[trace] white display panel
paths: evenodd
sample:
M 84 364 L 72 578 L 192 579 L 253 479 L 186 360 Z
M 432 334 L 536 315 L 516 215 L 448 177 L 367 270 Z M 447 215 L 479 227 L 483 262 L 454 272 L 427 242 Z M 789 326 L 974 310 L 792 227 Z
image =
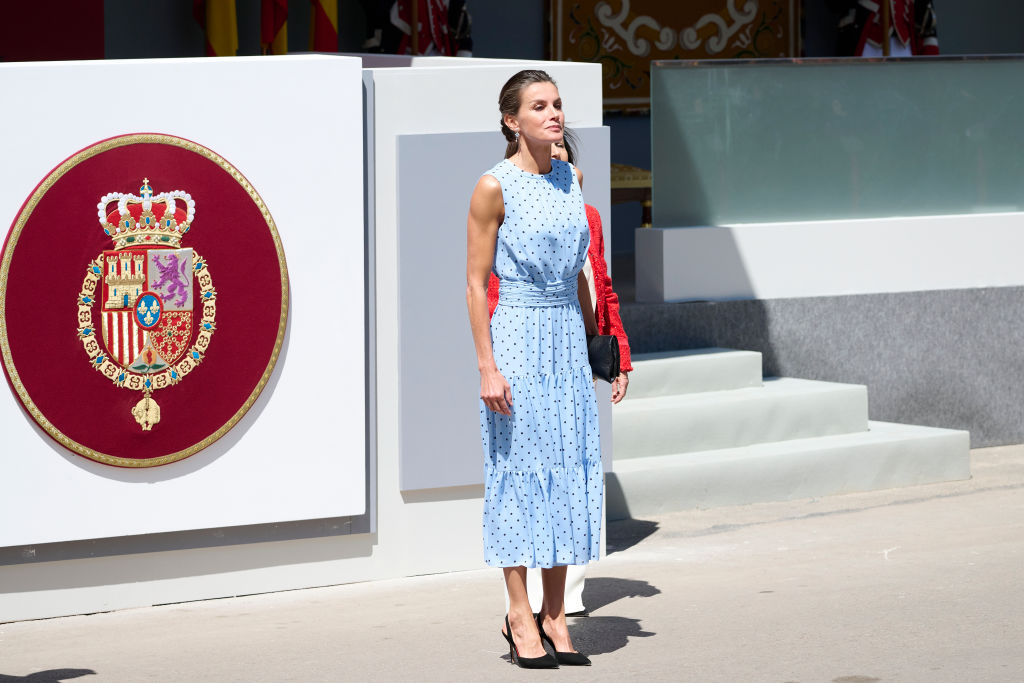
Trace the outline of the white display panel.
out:
M 376 272 L 375 283 L 376 318 L 375 327 L 377 414 L 377 531 L 372 560 L 387 576 L 482 567 L 480 524 L 482 485 L 402 491 L 400 471 L 400 408 L 403 398 L 399 380 L 398 204 L 397 140 L 403 135 L 478 132 L 496 133 L 499 127 L 498 92 L 507 79 L 521 69 L 545 69 L 558 82 L 569 126 L 584 128 L 602 125 L 601 68 L 598 64 L 538 62 L 500 62 L 476 59 L 445 67 L 377 68 L 365 70 L 368 105 L 372 110 L 373 169 L 372 197 Z M 585 198 L 608 217 L 610 199 L 591 188 L 589 179 L 609 163 L 588 148 L 582 152 L 581 165 L 585 173 Z M 455 392 L 467 391 L 471 397 L 478 396 L 478 379 L 467 386 L 449 386 L 444 382 L 448 368 L 441 367 L 438 376 L 443 383 L 415 389 L 413 400 L 446 400 Z M 470 339 L 469 324 L 464 317 L 456 329 L 437 332 Z M 463 235 L 451 246 L 456 254 L 465 254 L 465 213 L 458 221 Z M 436 440 L 440 450 L 447 435 L 434 430 L 422 438 Z M 611 442 L 602 420 L 602 453 L 610 453 Z M 438 159 L 436 174 L 444 174 L 450 158 Z M 499 148 L 480 174 L 500 159 L 503 151 Z M 466 210 L 474 183 L 463 190 Z M 475 372 L 475 358 L 471 355 L 463 361 Z M 479 436 L 479 428 L 471 416 L 471 435 Z M 600 386 L 597 400 L 607 402 L 608 396 Z M 459 290 L 457 306 L 464 302 L 464 285 Z M 457 271 L 464 274 L 464 261 Z M 482 454 L 478 443 L 473 452 Z M 439 553 L 439 538 L 444 540 Z
M 478 379 L 468 384 L 420 387 L 400 386 L 398 360 L 401 352 L 399 343 L 398 240 L 398 139 L 399 135 L 480 132 L 496 133 L 499 129 L 498 94 L 503 84 L 520 69 L 544 69 L 556 80 L 564 105 L 567 126 L 579 128 L 602 126 L 601 67 L 596 64 L 491 60 L 448 60 L 445 67 L 416 63 L 414 68 L 367 68 L 367 89 L 373 112 L 373 219 L 375 227 L 376 291 L 377 313 L 375 331 L 376 339 L 378 491 L 380 496 L 380 525 L 382 537 L 391 506 L 398 503 L 391 495 L 404 489 L 400 469 L 401 404 L 411 390 L 413 400 L 445 400 L 449 392 L 467 392 L 470 397 L 478 396 Z M 585 176 L 585 197 L 607 219 L 610 215 L 609 197 L 589 182 L 610 165 L 607 157 L 586 148 L 579 161 Z M 479 538 L 478 500 L 470 503 L 471 515 L 467 521 L 462 499 L 444 504 L 452 512 L 439 526 L 453 530 L 465 524 Z M 454 329 L 435 327 L 438 333 L 468 340 L 470 333 L 465 316 Z M 458 254 L 465 254 L 465 213 L 457 223 L 461 236 L 449 247 Z M 610 420 L 602 420 L 602 452 L 610 455 Z M 460 435 L 460 444 L 479 436 L 479 428 L 472 417 L 465 424 L 471 428 L 470 436 Z M 469 488 L 435 489 L 438 495 L 467 496 Z M 479 170 L 481 174 L 500 159 L 504 152 L 499 143 L 492 161 Z M 451 158 L 438 159 L 436 173 L 444 175 Z M 463 201 L 467 211 L 474 182 L 463 189 Z M 408 544 L 429 543 L 430 539 L 410 534 Z M 439 450 L 444 448 L 444 434 L 435 432 Z M 475 359 L 472 354 L 463 361 L 475 372 Z M 411 499 L 415 491 L 404 490 L 400 501 Z M 439 377 L 447 377 L 447 367 L 440 367 Z M 483 495 L 481 487 L 473 489 L 473 497 Z M 608 401 L 599 388 L 598 401 Z M 457 297 L 464 302 L 464 284 Z M 605 224 L 605 235 L 610 234 L 611 225 Z M 464 261 L 457 272 L 464 273 Z M 482 454 L 477 443 L 474 452 Z
M 401 491 L 399 472 L 398 318 L 396 144 L 398 135 L 497 130 L 497 90 L 512 73 L 523 68 L 545 68 L 558 80 L 570 123 L 580 128 L 601 126 L 601 69 L 600 64 L 453 60 L 433 69 L 415 59 L 413 69 L 368 69 L 363 73 L 367 110 L 370 232 L 377 238 L 365 247 L 376 274 L 367 291 L 375 306 L 369 326 L 371 362 L 376 351 L 376 417 L 370 413 L 370 449 L 377 463 L 368 476 L 377 500 L 366 501 L 367 514 L 351 521 L 342 519 L 242 528 L 216 528 L 247 481 L 199 490 L 176 501 L 180 506 L 205 505 L 203 496 L 218 496 L 206 531 L 90 542 L 7 548 L 8 557 L 31 558 L 1 568 L 0 614 L 13 619 L 39 618 L 271 591 L 482 568 L 481 523 L 482 485 Z M 281 232 L 291 271 L 293 332 L 278 370 L 286 370 L 279 386 L 269 385 L 274 397 L 260 417 L 261 425 L 272 410 L 286 416 L 272 423 L 286 437 L 288 429 L 315 443 L 318 434 L 332 435 L 327 458 L 344 458 L 344 467 L 312 469 L 299 485 L 284 475 L 256 492 L 270 510 L 279 507 L 278 496 L 320 496 L 325 487 L 334 491 L 338 508 L 355 507 L 346 487 L 364 485 L 354 461 L 365 457 L 362 430 L 353 428 L 354 416 L 329 407 L 362 395 L 360 355 L 338 345 L 361 333 L 359 319 L 319 318 L 316 338 L 299 346 L 298 322 L 326 297 L 336 307 L 358 299 L 357 282 L 339 279 L 346 272 L 361 273 L 363 252 L 356 242 L 337 245 L 348 210 L 361 206 L 358 184 L 346 185 L 342 178 L 363 155 L 345 106 L 362 104 L 362 94 L 326 97 L 314 89 L 348 81 L 328 72 L 253 84 L 251 79 L 229 92 L 240 102 L 254 100 L 245 117 L 264 118 L 258 135 L 251 126 L 227 139 L 228 147 L 207 143 L 249 175 L 281 226 L 286 210 L 303 217 L 305 208 L 317 207 L 316 219 L 300 226 L 330 267 L 320 278 L 307 279 L 295 257 L 295 230 Z M 318 378 L 350 380 L 339 388 L 314 387 L 300 403 L 292 392 L 284 398 L 297 404 L 289 411 L 275 405 L 293 368 L 310 366 L 328 344 L 343 373 L 327 365 Z M 599 196 L 595 181 L 609 163 L 590 144 L 582 153 L 586 199 L 604 215 L 606 238 L 610 235 L 608 195 Z M 287 164 L 271 151 L 316 139 L 319 155 L 302 167 Z M 270 125 L 283 115 L 271 107 L 278 92 L 294 105 L 284 113 L 301 112 L 301 124 Z M 271 196 L 264 187 L 267 175 L 282 175 L 303 193 Z M 80 497 L 61 502 L 50 496 L 50 516 L 75 514 L 82 505 Z M 307 461 L 309 445 L 293 442 L 280 456 L 299 467 Z M 0 508 L 11 525 L 41 509 L 35 502 L 21 510 L 9 503 Z M 320 289 L 316 303 L 298 297 L 315 280 L 332 286 Z M 320 119 L 329 117 L 343 127 L 319 140 Z M 430 388 L 419 395 L 444 401 L 452 387 Z M 178 464 L 206 468 L 203 452 Z M 602 418 L 603 454 L 610 454 L 610 434 Z M 608 384 L 598 382 L 598 401 L 608 403 Z M 307 422 L 310 413 L 327 417 L 331 425 Z M 356 526 L 377 514 L 369 532 Z M 500 604 L 500 572 L 495 569 L 496 599 Z M 451 332 L 469 337 L 468 323 Z M 181 125 L 167 132 L 188 136 Z M 171 477 L 191 478 L 183 468 Z M 50 167 L 40 163 L 34 173 L 45 173 Z M 16 488 L 2 484 L 0 497 Z M 252 429 L 238 445 L 251 443 Z M 22 496 L 44 495 L 45 487 Z M 121 515 L 147 509 L 137 505 Z M 8 407 L 0 400 L 0 420 Z M 250 415 L 265 407 L 262 399 Z M 464 254 L 464 241 L 453 248 Z M 0 433 L 0 455 L 6 448 Z M 133 71 L 133 78 L 151 78 Z M 173 62 L 179 69 L 190 61 Z
M 636 297 L 641 302 L 672 302 L 702 300 L 766 299 L 1016 286 L 1024 284 L 1019 255 L 1024 249 L 1024 213 L 1004 213 L 760 224 L 691 228 L 642 228 L 636 230 Z
M 194 140 L 221 155 L 242 172 L 265 201 L 279 230 L 289 269 L 290 315 L 288 332 L 275 371 L 257 403 L 234 429 L 214 445 L 183 461 L 155 468 L 121 469 L 96 463 L 62 449 L 39 429 L 6 387 L 0 394 L 0 546 L 5 546 L 361 514 L 365 511 L 365 343 L 361 329 L 364 317 L 364 254 L 361 72 L 358 58 L 311 56 L 50 63 L 0 65 L 0 88 L 6 103 L 0 118 L 0 224 L 6 233 L 27 195 L 51 169 L 73 153 L 106 137 L 137 132 L 157 132 Z M 169 84 L 178 107 L 159 107 L 142 97 Z M 332 363 L 323 362 L 327 347 Z
M 479 376 L 465 301 L 466 225 L 469 197 L 479 177 L 501 159 L 506 144 L 500 131 L 473 133 L 403 135 L 398 137 L 399 376 L 400 488 L 404 490 L 484 484 L 484 458 L 479 430 Z M 605 205 L 610 195 L 609 129 L 602 127 L 576 128 L 580 144 L 578 162 L 584 173 L 584 197 L 588 204 Z M 602 391 L 598 405 L 603 463 L 611 471 L 611 403 Z M 443 173 L 432 173 L 441 158 L 446 159 Z

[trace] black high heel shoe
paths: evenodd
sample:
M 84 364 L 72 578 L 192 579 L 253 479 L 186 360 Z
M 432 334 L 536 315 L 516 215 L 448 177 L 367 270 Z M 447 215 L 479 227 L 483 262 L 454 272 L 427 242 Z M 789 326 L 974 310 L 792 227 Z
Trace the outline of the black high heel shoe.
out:
M 552 639 L 546 634 L 543 628 L 541 615 L 538 614 L 536 618 L 539 634 L 542 640 L 547 642 L 555 652 L 555 659 L 559 665 L 574 666 L 590 666 L 592 661 L 586 656 L 577 652 L 561 652 L 556 649 Z
M 502 631 L 502 636 L 508 641 L 510 649 L 510 654 L 511 662 L 522 668 L 536 669 L 549 668 L 558 668 L 559 664 L 556 658 L 547 653 L 543 657 L 531 658 L 521 657 L 518 653 L 518 649 L 515 644 L 512 636 L 510 624 L 506 614 L 505 621 L 507 633 Z

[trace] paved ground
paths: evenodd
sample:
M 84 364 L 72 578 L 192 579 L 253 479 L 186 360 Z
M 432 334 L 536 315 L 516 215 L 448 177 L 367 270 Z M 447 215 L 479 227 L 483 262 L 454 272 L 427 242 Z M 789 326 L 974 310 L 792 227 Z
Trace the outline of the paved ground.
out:
M 382 681 L 611 680 L 787 683 L 958 682 L 1024 682 L 1024 446 L 974 451 L 972 481 L 801 501 L 686 512 L 611 525 L 609 556 L 591 568 L 584 599 L 592 613 L 569 624 L 579 649 L 593 655 L 593 668 L 527 672 L 511 666 L 499 632 L 501 613 L 500 580 L 496 571 L 468 572 L 30 622 L 0 625 L 0 681 Z

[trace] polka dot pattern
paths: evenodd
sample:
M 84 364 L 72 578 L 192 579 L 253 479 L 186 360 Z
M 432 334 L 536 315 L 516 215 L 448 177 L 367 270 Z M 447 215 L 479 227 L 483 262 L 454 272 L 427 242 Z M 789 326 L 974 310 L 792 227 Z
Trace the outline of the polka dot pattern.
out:
M 572 165 L 553 159 L 551 172 L 543 175 L 527 173 L 505 159 L 488 172 L 501 182 L 506 216 L 498 232 L 494 270 L 502 285 L 499 304 L 490 322 L 495 361 L 512 388 L 512 416 L 502 416 L 480 404 L 481 433 L 485 460 L 485 488 L 483 526 L 485 561 L 492 566 L 548 567 L 589 562 L 599 557 L 603 480 L 596 399 L 586 349 L 584 325 L 575 290 L 576 277 L 586 258 L 590 236 L 582 194 Z

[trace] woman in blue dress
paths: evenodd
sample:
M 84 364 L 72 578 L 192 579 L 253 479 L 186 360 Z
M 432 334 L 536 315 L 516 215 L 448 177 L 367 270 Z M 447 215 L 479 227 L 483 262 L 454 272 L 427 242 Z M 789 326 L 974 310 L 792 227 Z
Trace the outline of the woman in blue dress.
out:
M 603 483 L 597 410 L 585 335 L 598 329 L 582 272 L 590 237 L 582 194 L 582 174 L 569 163 L 551 158 L 551 144 L 563 140 L 564 116 L 557 87 L 544 71 L 527 70 L 517 73 L 503 86 L 499 98 L 502 130 L 508 142 L 505 159 L 482 176 L 472 194 L 468 222 L 467 301 L 481 379 L 481 432 L 485 461 L 483 535 L 486 564 L 502 567 L 511 604 L 501 633 L 509 643 L 512 662 L 530 668 L 590 664 L 589 659 L 574 650 L 563 613 L 566 566 L 596 560 L 599 554 Z M 542 567 L 543 604 L 534 621 L 526 590 L 527 567 Z M 487 282 L 492 269 L 500 281 L 499 305 L 488 323 Z M 555 650 L 554 657 L 545 651 L 541 638 Z

